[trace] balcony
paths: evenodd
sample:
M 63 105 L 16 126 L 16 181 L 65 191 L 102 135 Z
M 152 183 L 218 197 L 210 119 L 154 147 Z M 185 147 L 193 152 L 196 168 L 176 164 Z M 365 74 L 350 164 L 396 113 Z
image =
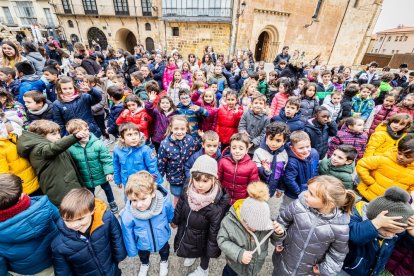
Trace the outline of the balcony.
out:
M 163 17 L 166 21 L 180 21 L 184 20 L 189 21 L 212 21 L 231 22 L 232 12 L 232 8 L 171 8 L 164 8 L 162 13 Z
M 56 15 L 65 15 L 88 16 L 118 16 L 122 17 L 135 16 L 143 16 L 140 14 L 141 10 L 138 6 L 136 9 L 134 5 L 129 5 L 127 10 L 115 10 L 114 6 L 110 4 L 103 5 L 97 4 L 97 10 L 84 10 L 83 4 L 75 4 L 71 6 L 71 9 L 66 9 L 60 4 L 56 4 L 55 7 L 56 11 Z

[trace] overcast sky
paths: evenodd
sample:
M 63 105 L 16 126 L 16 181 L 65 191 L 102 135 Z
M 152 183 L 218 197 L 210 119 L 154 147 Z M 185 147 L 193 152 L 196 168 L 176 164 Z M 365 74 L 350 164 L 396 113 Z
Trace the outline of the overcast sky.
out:
M 381 13 L 379 17 L 376 25 L 374 29 L 374 33 L 387 29 L 395 28 L 400 24 L 407 26 L 414 26 L 414 18 L 413 14 L 414 8 L 414 0 L 384 0 Z

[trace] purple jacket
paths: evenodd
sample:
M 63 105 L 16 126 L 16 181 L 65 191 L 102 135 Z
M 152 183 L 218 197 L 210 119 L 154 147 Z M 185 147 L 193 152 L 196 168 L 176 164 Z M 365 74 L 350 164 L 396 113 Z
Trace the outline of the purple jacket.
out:
M 159 111 L 157 107 L 152 103 L 152 102 L 148 101 L 145 104 L 145 108 L 148 114 L 152 117 L 153 121 L 152 123 L 153 127 L 153 131 L 152 140 L 154 142 L 161 143 L 161 141 L 165 139 L 165 134 L 167 129 L 170 122 L 170 118 L 175 115 L 177 114 L 176 111 L 171 112 L 168 114 Z
M 182 71 L 182 79 L 186 80 L 189 86 L 191 87 L 192 85 L 192 75 L 191 71 L 186 71 L 188 72 Z
M 338 131 L 337 135 L 333 137 L 329 143 L 328 148 L 328 158 L 330 158 L 336 148 L 340 145 L 350 145 L 356 148 L 358 154 L 355 162 L 362 158 L 364 154 L 367 145 L 368 137 L 366 133 L 357 133 L 353 132 L 344 124 L 341 129 Z

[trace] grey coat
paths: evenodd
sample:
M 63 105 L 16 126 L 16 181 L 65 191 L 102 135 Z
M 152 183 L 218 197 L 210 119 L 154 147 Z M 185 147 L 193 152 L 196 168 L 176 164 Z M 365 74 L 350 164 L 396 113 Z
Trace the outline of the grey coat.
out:
M 287 236 L 283 243 L 284 249 L 281 253 L 274 252 L 272 258 L 274 267 L 273 276 L 280 276 L 287 275 L 291 276 L 302 275 L 314 275 L 313 270 L 313 265 L 318 264 L 321 275 L 336 275 L 342 268 L 344 259 L 348 252 L 349 226 L 350 216 L 339 209 L 336 209 L 334 214 L 327 216 L 320 213 L 314 209 L 307 206 L 303 193 L 301 193 L 298 198 L 279 214 L 278 220 L 287 230 Z
M 26 59 L 30 61 L 35 69 L 36 73 L 36 75 L 41 76 L 42 76 L 43 72 L 42 71 L 44 67 L 46 59 L 38 52 L 30 52 L 26 55 Z
M 249 109 L 243 115 L 239 123 L 238 130 L 240 132 L 247 132 L 250 138 L 250 140 L 254 145 L 250 148 L 252 152 L 259 146 L 262 139 L 265 135 L 265 130 L 266 126 L 270 123 L 270 119 L 267 115 L 263 113 L 256 115 L 253 111 Z
M 317 97 L 311 99 L 307 97 L 303 97 L 301 100 L 300 110 L 301 114 L 301 120 L 305 122 L 309 119 L 312 118 L 314 113 L 316 109 L 319 105 L 319 101 L 317 98 Z

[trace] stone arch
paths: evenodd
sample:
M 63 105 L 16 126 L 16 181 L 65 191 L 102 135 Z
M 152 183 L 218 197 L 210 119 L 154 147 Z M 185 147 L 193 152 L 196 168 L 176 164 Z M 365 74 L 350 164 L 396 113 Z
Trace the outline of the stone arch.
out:
M 145 41 L 145 47 L 147 51 L 151 51 L 155 49 L 154 42 L 154 41 L 151 37 L 147 37 Z
M 98 28 L 94 27 L 92 27 L 88 30 L 87 35 L 87 37 L 89 45 L 89 47 L 93 47 L 93 46 L 96 42 L 101 48 L 102 49 L 106 49 L 108 45 L 107 39 L 103 31 Z
M 134 48 L 137 44 L 137 40 L 135 35 L 134 34 L 131 30 L 124 28 L 120 28 L 116 33 L 116 34 L 115 38 L 117 42 L 117 46 L 124 49 L 131 53 L 134 53 Z
M 258 61 L 263 60 L 266 62 L 271 62 L 276 55 L 278 48 L 279 44 L 279 34 L 276 28 L 272 25 L 268 25 L 258 32 L 256 36 L 257 38 L 256 42 L 255 55 L 255 59 Z

